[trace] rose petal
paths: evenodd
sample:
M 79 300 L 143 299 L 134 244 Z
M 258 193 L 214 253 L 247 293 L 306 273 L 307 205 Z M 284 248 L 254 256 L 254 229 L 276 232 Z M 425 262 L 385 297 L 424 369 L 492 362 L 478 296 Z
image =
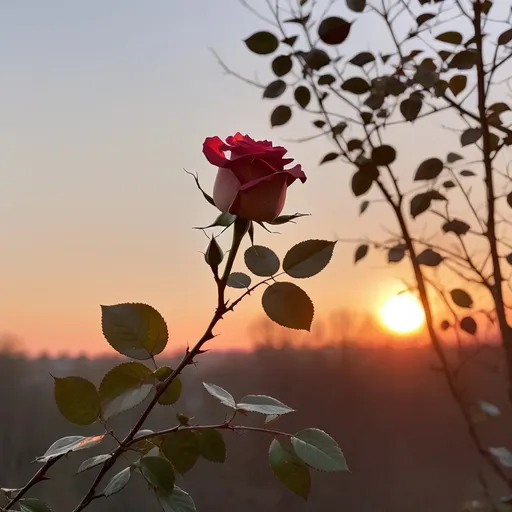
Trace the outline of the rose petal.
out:
M 220 167 L 224 167 L 228 161 L 225 156 L 223 149 L 224 143 L 217 135 L 213 137 L 207 137 L 203 144 L 203 152 L 208 161 L 213 165 Z
M 215 181 L 213 191 L 213 199 L 215 204 L 221 211 L 228 212 L 237 195 L 239 190 L 241 187 L 241 183 L 231 169 L 222 167 L 218 169 L 217 175 Z
M 283 172 L 287 173 L 289 177 L 288 180 L 288 186 L 292 184 L 296 179 L 299 179 L 303 184 L 307 179 L 307 177 L 303 171 L 301 166 L 302 165 L 298 164 L 296 165 L 290 169 L 284 170 Z
M 288 176 L 287 173 L 279 172 L 242 186 L 239 190 L 234 201 L 229 209 L 229 212 L 242 218 L 261 222 L 274 220 L 282 211 L 285 202 Z

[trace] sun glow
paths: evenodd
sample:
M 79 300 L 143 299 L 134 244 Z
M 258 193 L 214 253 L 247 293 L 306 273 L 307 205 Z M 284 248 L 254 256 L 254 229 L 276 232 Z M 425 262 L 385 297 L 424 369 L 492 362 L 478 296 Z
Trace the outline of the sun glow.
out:
M 417 298 L 412 294 L 407 292 L 393 296 L 385 302 L 380 311 L 380 318 L 385 327 L 394 332 L 402 334 L 411 333 L 418 330 L 424 323 L 424 312 Z

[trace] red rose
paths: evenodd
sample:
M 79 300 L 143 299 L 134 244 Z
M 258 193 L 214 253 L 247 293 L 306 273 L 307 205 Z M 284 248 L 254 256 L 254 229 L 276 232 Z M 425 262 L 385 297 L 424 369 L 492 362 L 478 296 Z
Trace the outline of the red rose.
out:
M 300 165 L 296 165 L 290 169 L 283 168 L 294 160 L 282 157 L 288 152 L 285 148 L 278 146 L 274 147 L 270 141 L 256 141 L 248 136 L 237 133 L 233 136 L 228 136 L 225 143 L 218 136 L 206 138 L 203 145 L 203 153 L 211 164 L 219 167 L 216 178 L 213 191 L 213 199 L 216 205 L 220 210 L 249 220 L 260 221 L 272 221 L 280 214 L 284 206 L 287 187 L 297 179 L 305 183 L 306 177 Z M 226 158 L 225 151 L 230 151 L 230 157 Z

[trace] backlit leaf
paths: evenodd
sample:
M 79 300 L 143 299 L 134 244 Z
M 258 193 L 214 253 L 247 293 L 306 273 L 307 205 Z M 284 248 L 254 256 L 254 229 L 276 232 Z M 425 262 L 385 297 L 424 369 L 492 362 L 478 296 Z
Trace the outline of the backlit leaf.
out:
M 263 395 L 248 395 L 243 397 L 237 405 L 237 410 L 243 410 L 249 412 L 254 412 L 267 415 L 282 415 L 295 411 L 278 400 L 272 397 Z
M 436 37 L 437 40 L 455 45 L 459 45 L 462 43 L 463 39 L 462 35 L 458 32 L 453 31 L 449 31 L 441 34 Z
M 196 432 L 188 430 L 184 430 L 171 433 L 166 436 L 162 446 L 162 450 L 165 455 L 171 462 L 174 467 L 180 474 L 184 474 L 194 466 L 201 454 L 199 442 L 199 437 Z
M 137 303 L 126 303 L 101 307 L 102 313 L 102 327 L 104 336 L 112 347 L 118 352 L 131 358 L 144 360 L 160 353 L 165 349 L 168 339 L 168 329 L 165 321 L 158 311 L 149 305 Z
M 158 398 L 158 403 L 162 405 L 171 405 L 177 402 L 181 396 L 182 388 L 182 383 L 180 378 L 176 377 L 167 387 L 163 394 Z M 154 374 L 158 381 L 161 382 L 165 381 L 174 371 L 171 367 L 167 366 L 162 366 L 156 370 L 155 370 Z
M 330 64 L 330 58 L 328 54 L 324 51 L 316 48 L 311 49 L 304 57 L 305 62 L 308 68 L 315 70 L 319 70 L 324 67 Z
M 262 298 L 262 305 L 265 312 L 269 318 L 281 326 L 295 329 L 310 330 L 314 314 L 314 308 L 310 298 L 303 290 L 293 283 L 285 282 L 276 282 L 265 289 Z
M 54 378 L 54 395 L 57 406 L 61 414 L 69 421 L 78 425 L 88 425 L 94 423 L 98 417 L 100 412 L 100 398 L 97 390 L 94 384 L 85 378 L 79 377 L 68 377 L 64 378 Z
M 77 471 L 77 474 L 102 464 L 113 456 L 110 454 L 103 454 L 101 455 L 95 456 L 85 460 L 79 467 Z
M 106 486 L 103 492 L 104 496 L 108 497 L 121 491 L 128 483 L 130 479 L 131 475 L 131 468 L 127 467 L 112 477 Z
M 163 512 L 196 512 L 196 508 L 191 496 L 179 487 L 175 486 L 172 493 L 165 492 L 161 490 L 156 491 L 156 495 Z
M 500 34 L 497 41 L 499 46 L 500 45 L 505 45 L 512 41 L 512 29 L 507 29 L 507 30 Z
M 147 398 L 154 388 L 155 380 L 152 371 L 142 363 L 134 362 L 125 362 L 111 369 L 104 377 L 100 385 L 99 391 L 101 402 L 102 416 L 106 419 L 137 406 Z
M 226 446 L 222 435 L 220 431 L 215 429 L 204 430 L 198 431 L 200 453 L 203 458 L 209 461 L 217 463 L 224 463 L 226 459 Z
M 51 508 L 47 504 L 41 500 L 36 498 L 24 498 L 19 501 L 20 512 L 51 512 Z
M 323 471 L 347 471 L 348 469 L 345 459 L 341 450 L 335 440 L 322 430 L 312 428 L 308 428 L 300 431 L 291 438 L 292 445 L 297 456 L 304 462 L 315 469 Z
M 420 112 L 422 107 L 422 103 L 421 99 L 410 98 L 403 100 L 400 104 L 400 111 L 406 121 L 414 121 L 418 116 Z
M 254 274 L 261 277 L 270 277 L 278 272 L 280 265 L 280 261 L 277 255 L 270 249 L 266 247 L 257 245 L 253 245 L 245 251 L 244 256 L 245 263 L 249 270 Z
M 475 66 L 478 61 L 478 54 L 476 50 L 464 50 L 454 55 L 449 64 L 448 67 L 457 69 L 462 70 L 468 70 Z
M 338 158 L 339 154 L 334 152 L 329 152 L 324 156 L 320 162 L 320 165 L 334 160 Z
M 275 58 L 272 62 L 271 66 L 273 71 L 276 76 L 280 77 L 285 75 L 292 70 L 293 63 L 291 57 L 288 55 L 280 55 Z
M 453 163 L 459 160 L 463 159 L 464 158 L 460 155 L 456 153 L 450 152 L 447 156 L 447 162 L 449 163 Z
M 285 447 L 275 438 L 270 445 L 269 452 L 269 458 L 270 466 L 274 474 L 280 482 L 297 495 L 307 500 L 310 491 L 311 481 L 309 468 L 293 453 L 291 449 Z
M 395 161 L 396 157 L 396 150 L 392 146 L 388 145 L 380 145 L 382 146 L 375 147 L 372 151 L 371 160 L 377 165 L 385 166 L 389 165 Z
M 72 452 L 90 448 L 100 443 L 104 439 L 104 434 L 86 437 L 82 436 L 66 436 L 54 442 L 41 457 L 35 459 L 39 462 L 44 463 L 53 458 Z
M 234 272 L 229 275 L 227 282 L 227 286 L 230 287 L 240 289 L 248 288 L 251 284 L 251 280 L 250 276 L 240 272 Z
M 140 468 L 143 475 L 150 484 L 155 488 L 171 493 L 174 487 L 175 476 L 173 467 L 169 461 L 169 460 L 161 456 L 144 456 L 139 460 L 138 465 Z
M 389 249 L 388 254 L 388 262 L 393 263 L 397 263 L 401 261 L 404 257 L 405 256 L 406 246 L 403 244 L 399 244 Z
M 234 409 L 236 408 L 236 403 L 233 397 L 229 392 L 217 385 L 204 382 L 203 381 L 203 385 L 208 392 L 210 394 L 221 402 L 222 404 Z
M 306 240 L 295 245 L 287 252 L 283 261 L 283 270 L 290 276 L 296 278 L 306 278 L 314 276 L 323 270 L 329 263 L 332 257 L 336 242 L 325 240 Z

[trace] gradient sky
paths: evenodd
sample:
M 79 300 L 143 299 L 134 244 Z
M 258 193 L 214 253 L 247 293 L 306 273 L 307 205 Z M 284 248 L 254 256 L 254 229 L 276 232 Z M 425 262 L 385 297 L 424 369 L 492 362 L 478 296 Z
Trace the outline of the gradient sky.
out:
M 210 224 L 216 211 L 204 201 L 184 169 L 198 172 L 205 189 L 210 189 L 216 172 L 202 156 L 201 147 L 205 136 L 218 135 L 224 137 L 238 131 L 286 145 L 308 175 L 307 184 L 294 184 L 289 190 L 286 213 L 307 212 L 312 216 L 281 228 L 282 236 L 257 231 L 257 242 L 271 246 L 280 256 L 293 244 L 307 238 L 353 238 L 378 233 L 382 224 L 392 228 L 382 215 L 386 207 L 376 204 L 359 221 L 357 201 L 346 191 L 351 172 L 341 164 L 317 166 L 322 155 L 331 149 L 326 139 L 306 144 L 283 143 L 284 139 L 312 133 L 307 115 L 289 126 L 271 130 L 268 117 L 273 104 L 261 101 L 261 92 L 224 74 L 208 48 L 213 47 L 234 69 L 253 77 L 256 71 L 267 81 L 270 59 L 251 55 L 241 41 L 264 25 L 234 0 L 153 1 L 121 0 L 78 2 L 47 0 L 43 2 L 10 2 L 3 4 L 0 19 L 0 60 L 3 100 L 0 105 L 0 232 L 1 244 L 0 332 L 16 334 L 27 351 L 99 353 L 109 349 L 100 332 L 100 304 L 143 301 L 156 307 L 168 321 L 172 348 L 195 342 L 214 310 L 215 289 L 201 252 L 206 248 L 206 236 L 192 227 Z M 354 247 L 338 244 L 332 264 L 320 275 L 302 283 L 323 316 L 346 306 L 374 309 L 383 299 L 401 288 L 400 269 L 386 269 L 384 258 L 372 256 L 355 269 L 352 265 Z M 441 134 L 424 122 L 421 144 L 408 128 L 395 130 L 390 139 L 415 150 L 401 158 L 404 173 L 434 152 L 443 154 L 456 140 L 456 134 Z M 254 295 L 222 324 L 216 344 L 241 348 L 249 342 L 248 326 L 261 312 L 258 295 Z M 361 34 L 368 33 L 368 21 L 357 21 Z M 243 271 L 243 262 L 234 268 Z

